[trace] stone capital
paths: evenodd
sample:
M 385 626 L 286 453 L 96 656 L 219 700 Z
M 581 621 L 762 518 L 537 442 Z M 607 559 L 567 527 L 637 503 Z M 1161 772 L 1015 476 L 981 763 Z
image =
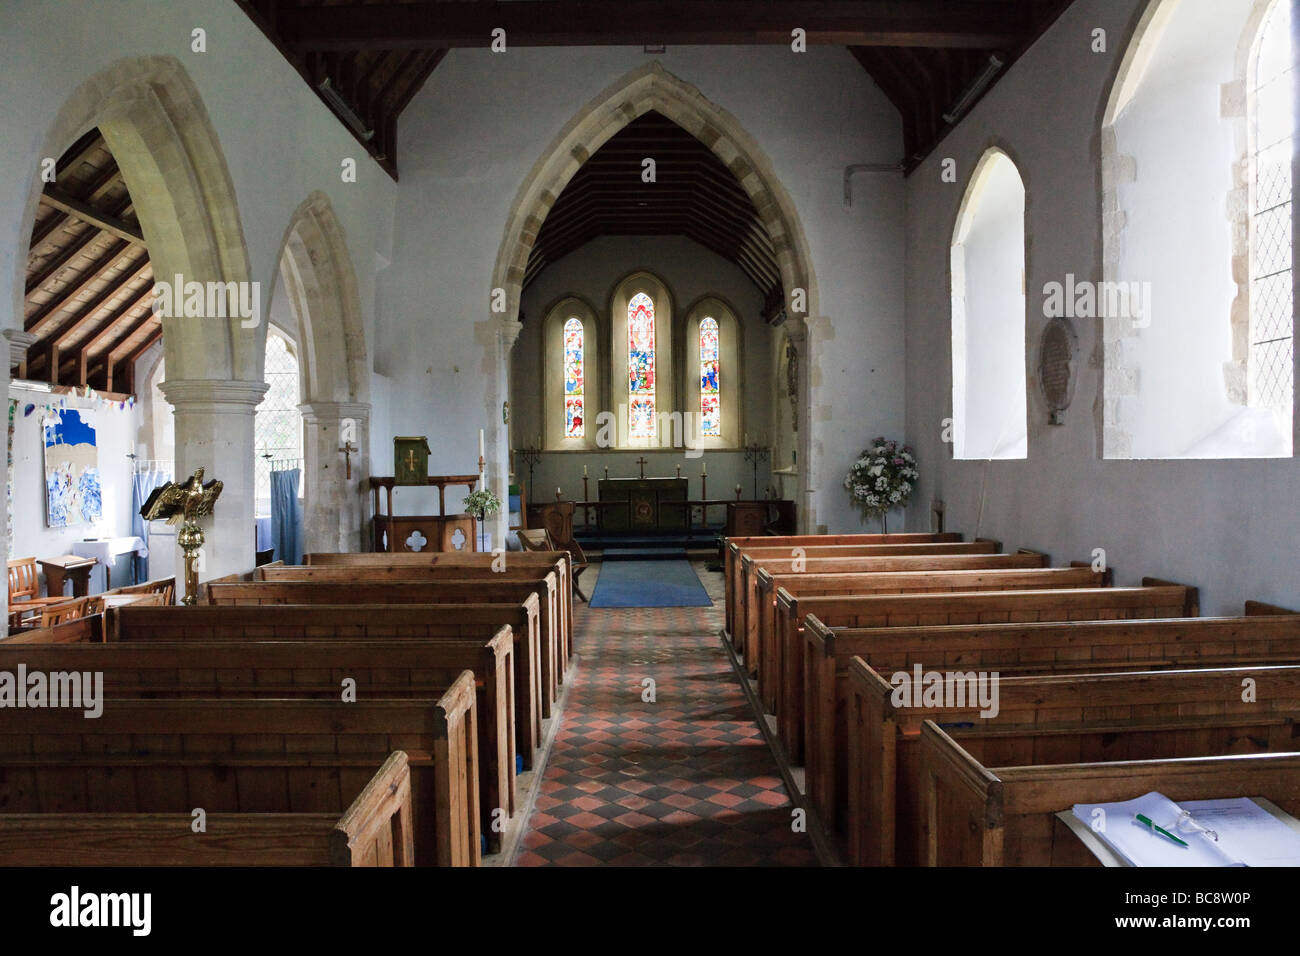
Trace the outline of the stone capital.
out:
M 298 408 L 305 423 L 311 424 L 335 422 L 350 419 L 368 423 L 372 406 L 367 403 L 335 402 L 318 401 L 300 404 Z
M 512 348 L 523 328 L 522 323 L 516 320 L 502 317 L 494 322 L 495 330 L 500 337 L 503 347 L 508 350 Z
M 270 386 L 264 381 L 236 381 L 217 379 L 179 379 L 164 381 L 159 387 L 167 401 L 176 411 L 199 410 L 209 409 L 214 411 L 223 410 L 234 412 L 241 411 L 241 405 L 251 416 Z
M 21 363 L 25 360 L 28 350 L 38 339 L 37 334 L 15 329 L 6 329 L 3 334 L 9 343 L 9 366 L 11 372 L 17 369 Z

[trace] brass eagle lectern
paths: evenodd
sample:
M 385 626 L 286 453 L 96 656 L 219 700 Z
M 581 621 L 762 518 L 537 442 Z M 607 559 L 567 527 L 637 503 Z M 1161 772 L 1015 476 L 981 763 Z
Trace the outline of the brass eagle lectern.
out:
M 188 605 L 196 605 L 198 586 L 196 559 L 205 539 L 196 519 L 213 513 L 215 503 L 223 488 L 222 482 L 214 479 L 203 484 L 204 468 L 199 468 L 189 479 L 182 482 L 169 482 L 153 490 L 140 512 L 145 521 L 164 519 L 171 525 L 182 523 L 177 539 L 185 560 L 185 595 L 181 603 Z

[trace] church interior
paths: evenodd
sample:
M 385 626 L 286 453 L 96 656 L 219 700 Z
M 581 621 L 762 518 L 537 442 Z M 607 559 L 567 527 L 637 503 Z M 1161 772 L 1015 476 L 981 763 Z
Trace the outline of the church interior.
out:
M 8 289 L 7 599 L 0 644 L 0 866 L 945 867 L 1300 865 L 1300 579 L 1294 327 L 1296 0 L 696 0 L 168 0 L 9 0 L 0 11 L 0 58 L 9 65 L 0 134 L 0 286 Z

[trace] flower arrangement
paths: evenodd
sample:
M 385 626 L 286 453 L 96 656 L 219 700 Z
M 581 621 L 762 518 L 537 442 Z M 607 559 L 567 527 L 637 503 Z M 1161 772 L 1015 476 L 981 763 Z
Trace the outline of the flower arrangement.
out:
M 501 505 L 500 499 L 489 489 L 479 489 L 467 494 L 463 504 L 466 512 L 482 520 L 497 513 L 500 509 Z
M 854 503 L 862 512 L 865 519 L 879 515 L 883 532 L 887 530 L 887 511 L 906 505 L 919 477 L 916 460 L 912 447 L 877 436 L 862 453 L 850 469 L 843 483 Z

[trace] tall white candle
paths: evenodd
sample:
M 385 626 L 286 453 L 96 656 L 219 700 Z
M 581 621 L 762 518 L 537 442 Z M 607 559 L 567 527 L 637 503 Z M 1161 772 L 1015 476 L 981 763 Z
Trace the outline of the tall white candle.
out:
M 479 454 L 480 458 L 485 457 L 485 433 L 483 429 L 479 429 Z

